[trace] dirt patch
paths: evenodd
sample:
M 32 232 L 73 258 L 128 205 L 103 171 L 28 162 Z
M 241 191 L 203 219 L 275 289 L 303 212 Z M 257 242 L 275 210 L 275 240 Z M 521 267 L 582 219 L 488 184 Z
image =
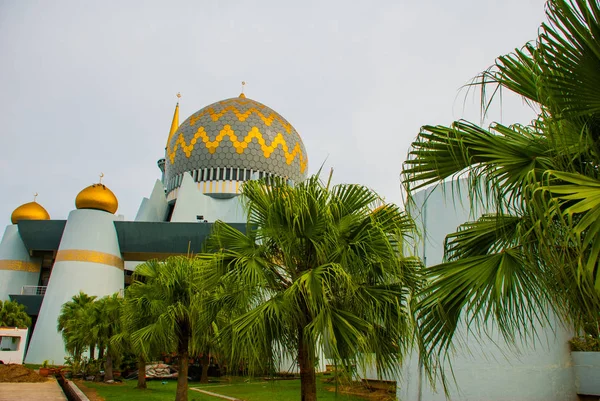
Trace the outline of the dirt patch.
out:
M 27 382 L 31 383 L 38 382 L 43 382 L 47 381 L 47 378 L 39 375 L 38 373 L 33 370 L 29 369 L 22 365 L 16 364 L 0 364 L 0 382 Z
M 364 386 L 360 384 L 353 384 L 351 385 L 338 385 L 338 392 L 342 394 L 355 395 L 370 401 L 396 401 L 396 394 L 391 394 L 387 391 L 379 389 L 369 389 Z M 331 387 L 325 387 L 326 391 L 335 392 L 336 390 L 335 386 Z
M 72 380 L 72 382 L 76 384 L 79 389 L 87 396 L 90 401 L 105 401 L 104 397 L 99 396 L 96 389 L 88 388 L 83 380 Z

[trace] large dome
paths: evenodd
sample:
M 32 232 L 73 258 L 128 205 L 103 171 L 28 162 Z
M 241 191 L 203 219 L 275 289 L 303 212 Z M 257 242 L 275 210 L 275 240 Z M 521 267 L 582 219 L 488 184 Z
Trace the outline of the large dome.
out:
M 256 101 L 246 98 L 243 94 L 238 97 L 216 102 L 191 115 L 168 139 L 166 152 L 165 183 L 169 192 L 180 185 L 183 172 L 190 172 L 196 182 L 214 180 L 230 180 L 243 181 L 255 173 L 262 175 L 274 175 L 296 181 L 302 181 L 307 176 L 307 155 L 300 136 L 287 120 L 270 108 Z

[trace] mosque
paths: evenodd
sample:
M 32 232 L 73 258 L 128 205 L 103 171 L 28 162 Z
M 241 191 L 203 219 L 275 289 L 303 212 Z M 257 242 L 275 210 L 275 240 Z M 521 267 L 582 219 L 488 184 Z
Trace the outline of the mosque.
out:
M 300 136 L 288 121 L 267 106 L 242 95 L 220 101 L 200 109 L 179 125 L 179 103 L 175 108 L 164 156 L 157 162 L 162 177 L 155 182 L 149 197 L 143 199 L 133 222 L 114 215 L 118 208 L 117 198 L 107 186 L 100 182 L 83 189 L 75 198 L 76 209 L 69 213 L 67 220 L 52 220 L 45 209 L 34 201 L 15 208 L 0 244 L 0 300 L 11 299 L 26 305 L 34 324 L 25 360 L 29 363 L 62 363 L 65 353 L 62 338 L 56 331 L 57 319 L 61 306 L 80 291 L 100 297 L 124 290 L 137 264 L 149 259 L 200 251 L 202 243 L 211 230 L 211 222 L 222 220 L 242 230 L 246 219 L 240 200 L 240 186 L 244 181 L 278 176 L 292 183 L 305 179 L 307 174 L 307 155 Z M 576 400 L 576 383 L 567 342 L 572 335 L 571 331 L 557 322 L 554 327 L 538 328 L 539 340 L 536 345 L 527 345 L 516 355 L 494 330 L 487 338 L 475 337 L 463 327 L 458 331 L 468 344 L 453 356 L 453 373 L 457 386 L 451 390 L 452 399 L 469 400 Z M 454 191 L 442 187 L 422 189 L 415 197 L 415 206 L 418 211 L 417 225 L 422 233 L 423 243 L 418 254 L 429 266 L 442 262 L 444 237 L 463 222 L 475 218 L 466 206 L 449 198 Z M 444 401 L 446 397 L 442 389 L 427 385 L 416 353 L 408 356 L 403 365 L 402 381 L 396 392 L 399 399 L 432 400 Z M 379 378 L 375 369 L 362 373 L 365 378 Z
M 242 229 L 245 225 L 246 217 L 239 197 L 241 184 L 246 180 L 279 177 L 291 183 L 303 180 L 307 175 L 307 154 L 300 136 L 289 122 L 271 108 L 248 98 L 242 92 L 238 97 L 222 100 L 204 107 L 179 124 L 179 102 L 176 106 L 163 157 L 157 162 L 162 178 L 156 181 L 149 197 L 142 200 L 134 221 L 126 221 L 115 213 L 118 208 L 117 196 L 101 181 L 83 189 L 75 198 L 75 209 L 69 213 L 67 220 L 52 220 L 46 210 L 35 201 L 16 207 L 0 243 L 0 300 L 11 299 L 26 305 L 34 323 L 25 359 L 26 363 L 40 363 L 46 360 L 60 365 L 66 356 L 62 338 L 56 329 L 57 319 L 62 305 L 81 291 L 100 297 L 122 291 L 129 282 L 136 264 L 152 258 L 163 259 L 171 255 L 197 253 L 211 229 L 211 222 L 220 220 Z

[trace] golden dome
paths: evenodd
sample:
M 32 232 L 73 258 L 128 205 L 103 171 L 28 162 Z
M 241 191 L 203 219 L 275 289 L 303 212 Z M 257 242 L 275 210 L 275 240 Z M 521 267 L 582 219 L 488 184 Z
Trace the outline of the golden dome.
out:
M 41 205 L 34 201 L 32 202 L 26 203 L 16 208 L 11 215 L 11 220 L 12 224 L 16 224 L 19 220 L 49 220 L 50 218 L 48 213 Z
M 118 208 L 118 200 L 112 191 L 103 184 L 99 183 L 98 184 L 94 184 L 82 190 L 77 196 L 75 202 L 77 209 L 95 209 L 105 211 L 114 214 Z

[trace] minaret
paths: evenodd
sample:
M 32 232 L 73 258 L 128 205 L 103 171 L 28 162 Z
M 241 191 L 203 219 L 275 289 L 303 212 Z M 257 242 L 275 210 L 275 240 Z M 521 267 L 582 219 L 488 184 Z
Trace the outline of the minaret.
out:
M 12 224 L 6 227 L 4 234 L 0 243 L 0 300 L 8 300 L 10 294 L 20 294 L 23 286 L 37 286 L 38 284 L 41 266 L 41 261 L 31 258 L 19 234 L 17 223 L 22 220 L 49 220 L 50 217 L 47 211 L 39 204 L 35 200 L 37 193 L 34 196 L 34 201 L 22 205 L 15 209 L 11 216 L 11 220 Z
M 61 240 L 37 322 L 26 357 L 27 363 L 40 363 L 46 360 L 56 364 L 63 364 L 66 354 L 62 337 L 56 330 L 57 321 L 62 305 L 81 291 L 99 298 L 119 291 L 124 288 L 124 263 L 120 250 L 114 222 L 116 218 L 114 214 L 118 207 L 117 197 L 101 182 L 87 187 L 78 194 L 75 201 L 76 209 L 70 212 Z
M 179 100 L 182 94 L 178 93 L 177 94 L 178 101 L 177 101 L 170 129 L 168 138 L 165 149 L 165 158 L 162 158 L 157 161 L 157 164 L 162 173 L 161 180 L 164 184 L 165 165 L 166 161 L 169 144 L 173 136 L 176 132 L 179 126 Z

